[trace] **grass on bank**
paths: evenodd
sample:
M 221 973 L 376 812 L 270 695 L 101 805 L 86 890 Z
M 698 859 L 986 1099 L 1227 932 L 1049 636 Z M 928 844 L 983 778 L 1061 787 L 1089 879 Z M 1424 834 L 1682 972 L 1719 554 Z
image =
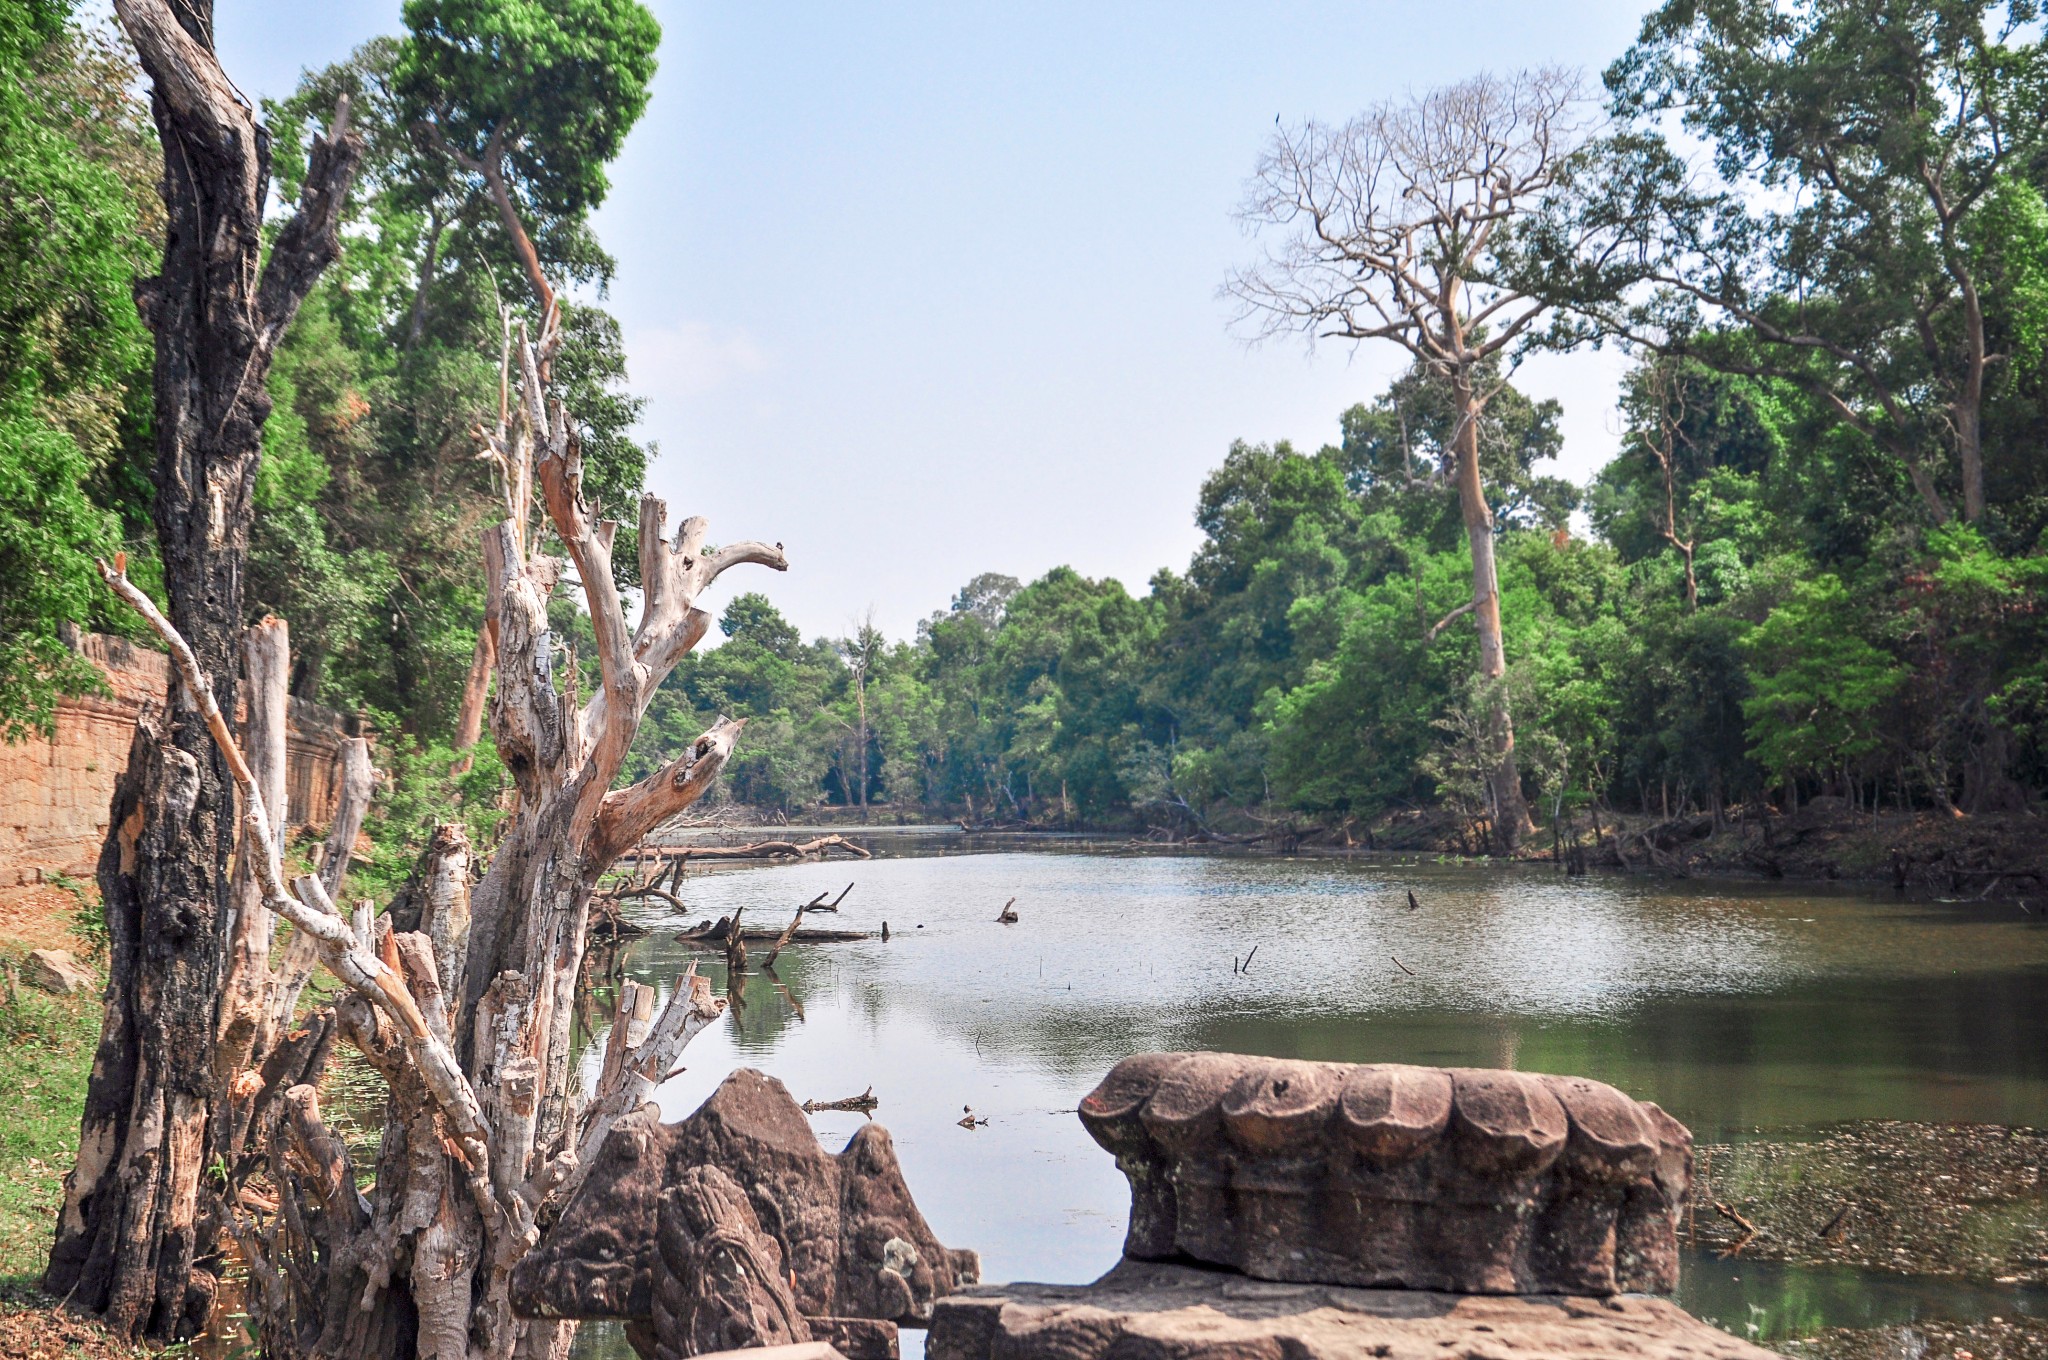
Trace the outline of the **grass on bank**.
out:
M 41 1278 L 63 1195 L 62 1179 L 75 1154 L 88 1076 L 99 1031 L 101 1009 L 98 995 L 56 997 L 20 982 L 19 956 L 0 956 L 0 1099 L 12 1106 L 0 1120 L 0 1281 L 11 1293 Z
M 0 1115 L 0 1355 L 35 1360 L 76 1357 L 82 1360 L 134 1360 L 151 1352 L 119 1341 L 94 1322 L 57 1309 L 39 1287 L 63 1198 L 63 1179 L 75 1156 L 85 1093 L 101 1019 L 101 1000 L 97 992 L 68 997 L 51 996 L 20 981 L 21 944 L 0 944 L 0 1099 L 9 1102 Z M 73 924 L 71 944 L 91 943 Z

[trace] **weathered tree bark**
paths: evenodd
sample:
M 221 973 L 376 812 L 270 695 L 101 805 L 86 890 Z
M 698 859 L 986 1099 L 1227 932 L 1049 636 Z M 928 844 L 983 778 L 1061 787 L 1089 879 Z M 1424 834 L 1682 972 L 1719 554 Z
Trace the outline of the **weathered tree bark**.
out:
M 1487 777 L 1494 836 L 1502 851 L 1513 854 L 1530 823 L 1520 781 L 1511 714 L 1503 682 L 1506 666 L 1494 546 L 1494 519 L 1485 497 L 1481 470 L 1479 430 L 1485 404 L 1467 369 L 1461 368 L 1452 376 L 1458 423 L 1454 441 L 1456 489 L 1472 562 L 1472 602 L 1478 640 L 1478 673 L 1488 707 L 1489 756 L 1493 763 Z
M 221 1210 L 201 1171 L 224 1135 L 216 1123 L 225 1101 L 212 1043 L 234 907 L 228 870 L 236 829 L 226 768 L 182 685 L 176 685 L 161 726 L 138 729 L 134 780 L 119 791 L 101 871 L 102 891 L 131 942 L 114 961 L 107 1018 L 82 1126 L 80 1161 L 68 1187 L 45 1285 L 125 1336 L 168 1340 L 193 1333 L 211 1303 Z M 279 231 L 264 261 L 261 214 L 270 183 L 267 142 L 213 54 L 210 0 L 117 0 L 116 11 L 152 83 L 152 108 L 166 157 L 162 187 L 168 218 L 163 270 L 135 287 L 138 307 L 155 336 L 155 522 L 172 618 L 231 712 L 236 690 L 244 576 L 271 356 L 299 305 L 337 251 L 339 211 L 361 147 L 347 132 L 345 104 L 327 136 L 316 137 L 298 211 Z
M 238 1162 L 254 1105 L 246 1088 L 237 1092 L 236 1079 L 268 1052 L 273 1035 L 267 1022 L 272 1002 L 270 960 L 276 917 L 264 903 L 255 863 L 261 854 L 282 856 L 286 819 L 280 815 L 269 847 L 240 846 L 232 877 L 234 913 L 215 1029 L 214 1073 L 217 1090 L 228 1092 L 229 1106 L 215 1124 L 214 1157 Z M 246 710 L 244 742 L 254 781 L 267 806 L 283 809 L 287 795 L 287 750 L 290 655 L 288 626 L 271 616 L 245 632 Z
M 570 560 L 525 559 L 514 520 L 496 526 L 484 542 L 498 656 L 492 734 L 518 789 L 518 805 L 488 872 L 471 894 L 468 843 L 457 826 L 440 828 L 404 904 L 374 922 L 364 903 L 351 926 L 318 876 L 285 885 L 262 789 L 214 701 L 214 689 L 177 630 L 117 567 L 103 568 L 110 585 L 159 631 L 242 798 L 247 840 L 264 904 L 284 917 L 350 991 L 334 1008 L 334 1024 L 383 1074 L 391 1090 L 374 1195 L 358 1204 L 308 1089 L 263 1087 L 278 1116 L 250 1122 L 271 1134 L 270 1163 L 280 1202 L 269 1222 L 235 1224 L 247 1256 L 266 1275 L 251 1294 L 270 1353 L 333 1356 L 560 1357 L 567 1324 L 518 1320 L 510 1312 L 509 1275 L 583 1175 L 580 1155 L 666 1076 L 679 1049 L 723 1011 L 700 978 L 683 977 L 650 1025 L 635 995 L 587 1108 L 569 1065 L 572 1012 L 594 886 L 623 853 L 704 794 L 723 766 L 744 723 L 722 718 L 665 768 L 627 788 L 612 788 L 652 693 L 710 626 L 695 600 L 728 567 L 748 562 L 783 568 L 781 547 L 748 542 L 708 549 L 705 520 L 685 519 L 669 540 L 663 503 L 643 497 L 638 534 L 643 597 L 639 626 L 629 632 L 610 563 L 616 523 L 596 522 L 581 495 L 581 463 L 567 416 L 545 398 L 544 357 L 556 340 L 550 327 L 538 347 L 520 342 L 525 418 L 539 437 L 538 481 L 548 516 Z M 573 663 L 558 687 L 546 597 L 573 565 L 596 633 L 600 690 L 579 704 Z
M 510 400 L 514 330 L 510 306 L 500 306 L 504 336 L 498 420 L 494 434 L 478 430 L 485 444 L 481 457 L 498 465 L 508 518 L 513 526 L 518 559 L 524 561 L 526 525 L 532 502 L 532 428 L 525 422 L 526 405 L 515 408 Z M 540 265 L 538 253 L 512 202 L 503 174 L 503 153 L 498 135 L 492 134 L 482 163 L 469 159 L 449 145 L 435 127 L 433 140 L 461 167 L 484 178 L 503 225 L 535 291 L 544 330 L 550 329 L 557 321 L 555 296 Z M 487 690 L 496 659 L 495 622 L 487 610 L 477 638 L 459 707 L 454 746 L 458 752 L 469 752 L 481 735 Z M 538 373 L 543 382 L 548 378 L 548 357 L 544 345 Z M 469 768 L 466 754 L 462 768 Z

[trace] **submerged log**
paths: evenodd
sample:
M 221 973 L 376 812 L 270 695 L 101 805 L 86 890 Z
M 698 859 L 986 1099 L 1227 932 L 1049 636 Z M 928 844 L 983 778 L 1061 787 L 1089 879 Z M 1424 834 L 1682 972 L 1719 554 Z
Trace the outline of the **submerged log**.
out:
M 806 1100 L 801 1107 L 806 1114 L 828 1111 L 870 1113 L 878 1108 L 879 1102 L 870 1085 L 862 1094 L 828 1101 Z
M 802 921 L 805 909 L 799 906 L 791 921 L 775 938 L 763 965 L 767 969 L 772 969 L 780 953 L 792 940 Z
M 651 846 L 641 851 L 645 856 L 684 862 L 703 859 L 762 859 L 822 857 L 835 850 L 859 859 L 872 858 L 867 849 L 841 835 L 833 834 L 800 843 L 783 840 L 771 840 L 736 846 Z
M 769 927 L 752 927 L 741 925 L 738 937 L 744 941 L 773 943 L 811 943 L 846 942 L 871 938 L 868 932 L 846 929 L 799 927 L 791 931 Z M 721 917 L 715 922 L 703 922 L 674 936 L 679 942 L 723 945 L 731 935 L 731 918 Z M 782 940 L 786 932 L 788 939 Z
M 815 912 L 836 913 L 847 895 L 851 892 L 854 884 L 850 883 L 828 903 L 826 899 L 830 891 L 822 892 L 815 898 L 800 909 L 804 912 L 809 913 Z

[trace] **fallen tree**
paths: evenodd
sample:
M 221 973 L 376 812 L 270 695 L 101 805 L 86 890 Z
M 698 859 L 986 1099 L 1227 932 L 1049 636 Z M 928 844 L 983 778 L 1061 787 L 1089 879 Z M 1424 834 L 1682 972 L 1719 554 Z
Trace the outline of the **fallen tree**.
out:
M 229 1085 L 257 1111 L 251 1154 L 230 1169 L 229 1223 L 253 1273 L 249 1302 L 266 1356 L 559 1356 L 570 1324 L 514 1318 L 507 1293 L 509 1274 L 574 1188 L 609 1123 L 647 1098 L 685 1044 L 724 1011 L 695 970 L 679 979 L 658 1015 L 643 988 L 625 986 L 598 1088 L 586 1098 L 570 1064 L 573 1005 L 596 883 L 624 853 L 711 788 L 745 723 L 721 718 L 661 770 L 623 789 L 613 786 L 654 690 L 709 629 L 695 599 L 727 569 L 746 562 L 784 569 L 782 548 L 752 542 L 709 548 L 702 518 L 685 519 L 670 536 L 664 503 L 647 495 L 639 508 L 640 620 L 629 629 L 610 557 L 617 523 L 598 519 L 581 494 L 581 460 L 573 425 L 542 377 L 558 339 L 551 323 L 536 344 L 520 336 L 521 397 L 536 435 L 535 485 L 567 560 L 522 554 L 510 520 L 485 534 L 489 627 L 498 641 L 491 733 L 516 789 L 516 807 L 480 881 L 462 828 L 442 825 L 399 904 L 374 920 L 367 903 L 345 916 L 319 875 L 285 882 L 270 810 L 276 798 L 256 769 L 282 766 L 281 729 L 259 738 L 277 749 L 247 753 L 221 714 L 210 678 L 178 631 L 115 562 L 103 574 L 172 649 L 182 698 L 200 714 L 241 796 L 244 862 L 266 908 L 289 921 L 302 947 L 348 989 L 335 1006 L 306 1018 L 286 1060 L 236 1072 Z M 356 1045 L 387 1081 L 390 1093 L 372 1190 L 360 1195 L 345 1146 L 325 1128 L 313 1083 L 335 1037 Z M 574 664 L 558 672 L 547 598 L 572 569 L 595 627 L 599 689 L 580 701 Z M 242 1196 L 244 1183 L 266 1173 L 276 1197 Z

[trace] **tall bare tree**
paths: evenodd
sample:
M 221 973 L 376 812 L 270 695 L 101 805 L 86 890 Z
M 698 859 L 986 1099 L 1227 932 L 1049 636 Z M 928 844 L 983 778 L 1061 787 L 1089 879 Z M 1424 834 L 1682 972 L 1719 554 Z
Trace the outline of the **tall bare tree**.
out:
M 1516 758 L 1512 718 L 1501 681 L 1506 669 L 1494 551 L 1494 521 L 1480 467 L 1480 419 L 1497 388 L 1483 377 L 1488 360 L 1533 340 L 1546 303 L 1500 280 L 1498 261 L 1518 217 L 1534 210 L 1557 185 L 1561 166 L 1585 137 L 1587 120 L 1576 73 L 1543 68 L 1502 77 L 1484 76 L 1370 108 L 1340 127 L 1312 121 L 1280 130 L 1256 166 L 1239 218 L 1270 244 L 1256 262 L 1231 274 L 1223 290 L 1241 306 L 1238 321 L 1263 337 L 1300 333 L 1317 340 L 1389 340 L 1450 384 L 1458 415 L 1450 471 L 1470 547 L 1480 683 L 1486 689 L 1494 766 L 1487 784 L 1496 840 L 1511 851 L 1529 824 Z
M 80 1159 L 68 1187 L 45 1285 L 126 1336 L 166 1340 L 190 1334 L 203 1322 L 215 1294 L 221 1203 L 205 1168 L 226 1153 L 234 1124 L 215 1056 L 225 954 L 236 923 L 228 866 L 235 839 L 234 790 L 188 685 L 173 685 L 167 715 L 144 719 L 116 794 L 99 874 L 112 949 L 108 1005 L 83 1114 Z M 155 337 L 155 522 L 172 622 L 189 641 L 198 670 L 231 713 L 236 694 L 248 545 L 272 354 L 304 298 L 337 252 L 342 204 L 360 149 L 341 106 L 327 135 L 315 140 L 298 207 L 264 249 L 263 210 L 270 186 L 269 141 L 214 55 L 211 0 L 116 0 L 115 9 L 151 81 L 152 109 L 163 149 L 167 236 L 161 272 L 136 284 L 136 302 Z

